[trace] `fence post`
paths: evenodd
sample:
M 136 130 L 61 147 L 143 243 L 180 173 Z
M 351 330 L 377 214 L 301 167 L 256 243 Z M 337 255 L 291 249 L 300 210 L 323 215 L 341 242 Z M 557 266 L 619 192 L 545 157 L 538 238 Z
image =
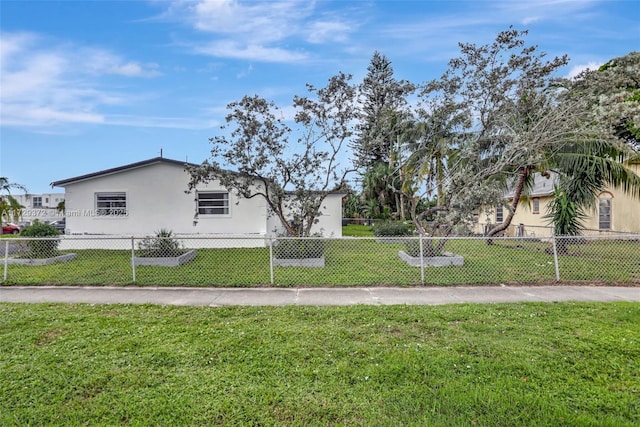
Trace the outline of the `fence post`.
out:
M 133 283 L 137 282 L 136 281 L 136 277 L 135 258 L 135 245 L 134 236 L 131 236 L 131 259 L 132 275 Z
M 4 268 L 3 280 L 3 284 L 7 279 L 8 265 L 9 244 L 9 239 L 6 239 L 5 246 Z
M 558 258 L 556 240 L 556 236 L 555 231 L 552 231 L 553 252 L 555 269 L 556 281 L 560 281 L 559 265 Z
M 272 237 L 269 237 L 269 245 L 270 273 L 270 282 L 273 287 L 274 284 L 274 273 L 273 252 L 273 241 Z
M 423 237 L 421 234 L 419 238 L 420 257 L 421 277 L 421 285 L 424 285 L 425 279 L 424 263 L 423 242 Z

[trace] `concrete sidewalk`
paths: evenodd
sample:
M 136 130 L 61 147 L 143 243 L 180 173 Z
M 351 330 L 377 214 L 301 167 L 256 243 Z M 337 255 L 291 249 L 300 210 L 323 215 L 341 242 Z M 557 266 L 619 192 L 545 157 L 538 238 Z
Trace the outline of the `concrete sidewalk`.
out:
M 420 287 L 407 288 L 389 287 L 354 288 L 184 288 L 152 287 L 84 287 L 42 286 L 28 287 L 0 286 L 0 302 L 45 303 L 43 302 L 106 304 L 148 304 L 171 305 L 216 306 L 240 305 L 245 306 L 278 306 L 295 305 L 342 306 L 358 304 L 379 305 L 405 304 L 412 305 L 435 305 L 457 303 L 550 302 L 573 301 L 631 301 L 640 302 L 640 287 L 576 286 L 544 286 Z

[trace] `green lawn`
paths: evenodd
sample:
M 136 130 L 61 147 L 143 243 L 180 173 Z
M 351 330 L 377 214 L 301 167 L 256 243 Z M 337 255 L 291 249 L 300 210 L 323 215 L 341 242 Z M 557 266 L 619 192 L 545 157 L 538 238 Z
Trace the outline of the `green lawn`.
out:
M 640 303 L 543 303 L 435 306 L 275 307 L 233 307 L 215 308 L 166 306 L 14 304 L 0 304 L 0 425 L 289 425 L 586 426 L 636 426 L 640 424 Z
M 17 238 L 21 237 L 20 234 L 0 234 L 0 239 L 6 239 Z
M 408 266 L 398 256 L 398 251 L 404 249 L 403 243 L 379 243 L 372 239 L 342 239 L 330 241 L 325 252 L 325 268 L 274 267 L 274 285 L 281 286 L 372 286 L 382 285 L 413 286 L 421 283 L 420 268 Z M 465 264 L 461 267 L 426 267 L 424 283 L 430 285 L 520 283 L 542 283 L 555 281 L 554 258 L 547 251 L 552 246 L 547 242 L 504 240 L 488 246 L 483 240 L 451 240 L 444 249 L 464 256 Z M 164 286 L 228 286 L 243 287 L 270 284 L 269 248 L 230 248 L 226 249 L 198 249 L 197 257 L 193 261 L 178 267 L 136 267 L 136 284 Z M 127 285 L 134 283 L 129 251 L 125 250 L 79 250 L 74 261 L 46 266 L 31 266 L 9 265 L 6 284 L 30 284 Z M 640 281 L 640 241 L 592 241 L 587 244 L 571 247 L 572 255 L 559 257 L 560 275 L 562 281 L 619 282 L 631 283 Z
M 349 224 L 342 227 L 342 232 L 343 236 L 358 237 L 374 237 L 372 227 L 367 225 L 357 224 Z

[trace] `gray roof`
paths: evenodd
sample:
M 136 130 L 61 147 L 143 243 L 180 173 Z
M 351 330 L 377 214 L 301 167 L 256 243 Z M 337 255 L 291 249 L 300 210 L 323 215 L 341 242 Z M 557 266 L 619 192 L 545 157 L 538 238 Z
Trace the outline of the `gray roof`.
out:
M 162 163 L 178 165 L 183 167 L 190 166 L 200 166 L 196 164 L 161 157 L 156 157 L 150 159 L 104 170 L 61 180 L 55 181 L 50 184 L 53 187 L 63 187 L 68 184 L 101 176 L 137 168 L 153 164 Z
M 558 175 L 553 172 L 549 172 L 549 176 L 547 178 L 539 173 L 534 173 L 534 182 L 533 187 L 528 195 L 531 197 L 538 197 L 552 195 L 554 191 L 554 187 L 558 182 Z M 507 197 L 512 198 L 514 194 L 513 189 L 507 193 Z
M 104 170 L 61 180 L 55 181 L 50 184 L 53 187 L 63 187 L 69 184 L 80 181 L 94 178 L 115 173 L 146 166 L 159 163 L 171 164 L 185 167 L 196 167 L 201 165 L 184 161 L 180 161 L 161 157 L 156 157 L 150 159 Z M 346 191 L 330 191 L 329 194 L 346 194 Z

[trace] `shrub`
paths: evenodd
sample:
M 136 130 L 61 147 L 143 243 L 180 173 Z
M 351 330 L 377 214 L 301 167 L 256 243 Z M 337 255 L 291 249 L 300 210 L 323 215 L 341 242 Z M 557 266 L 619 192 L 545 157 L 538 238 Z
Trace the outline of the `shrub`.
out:
M 326 246 L 326 241 L 316 236 L 314 237 L 289 239 L 281 239 L 276 241 L 273 246 L 273 252 L 275 257 L 279 259 L 297 259 L 318 258 L 323 257 Z
M 142 240 L 138 245 L 140 251 L 139 256 L 142 257 L 176 257 L 185 253 L 185 251 L 180 244 L 173 236 L 172 231 L 164 229 L 157 231 L 155 237 L 149 237 Z
M 29 251 L 28 257 L 33 258 L 47 258 L 55 256 L 58 254 L 58 247 L 60 242 L 59 238 L 52 239 L 54 237 L 58 237 L 60 234 L 56 228 L 49 224 L 42 223 L 35 220 L 33 224 L 23 228 L 21 231 L 21 237 L 38 238 L 44 238 L 41 240 L 30 240 L 26 241 Z
M 412 224 L 400 221 L 387 221 L 381 222 L 375 224 L 372 228 L 374 236 L 378 237 L 385 236 L 411 236 L 413 233 L 413 226 Z

